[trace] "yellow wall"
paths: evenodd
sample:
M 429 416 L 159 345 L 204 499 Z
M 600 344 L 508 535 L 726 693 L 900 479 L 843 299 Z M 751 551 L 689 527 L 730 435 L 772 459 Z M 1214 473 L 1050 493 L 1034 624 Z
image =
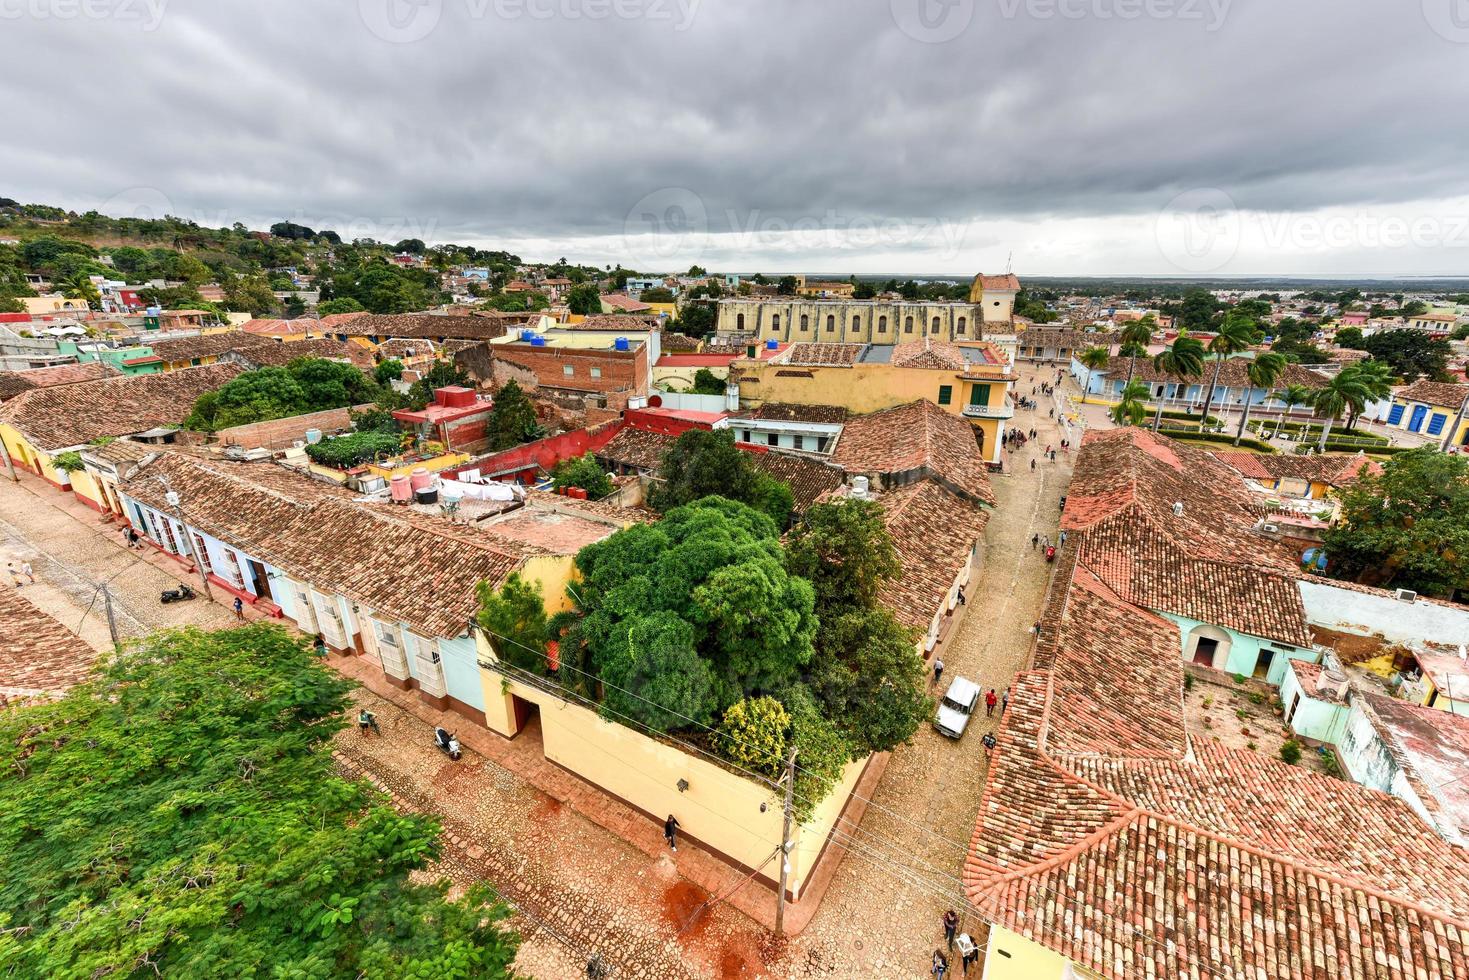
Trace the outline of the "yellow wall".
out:
M 389 467 L 375 463 L 366 464 L 367 470 L 372 474 L 389 480 L 396 475 L 411 475 L 413 470 L 422 467 L 432 473 L 467 462 L 474 457 L 464 453 L 446 453 L 430 459 L 420 460 Z
M 689 752 L 655 740 L 621 723 L 605 720 L 591 710 L 572 703 L 542 689 L 508 679 L 494 670 L 481 667 L 487 724 L 506 736 L 516 734 L 511 695 L 540 705 L 540 721 L 545 757 L 660 820 L 671 813 L 677 817 L 683 831 L 703 844 L 748 867 L 762 867 L 762 875 L 777 880 L 779 869 L 772 857 L 781 839 L 782 809 L 771 788 Z M 797 898 L 824 842 L 863 770 L 866 759 L 849 764 L 840 785 L 818 806 L 808 822 L 792 833 L 797 842 L 791 853 L 791 891 Z M 494 651 L 482 634 L 477 633 L 481 661 L 495 660 Z M 678 790 L 679 780 L 687 780 L 687 791 Z
M 650 313 L 662 315 L 672 318 L 676 318 L 677 314 L 677 304 L 671 303 L 648 303 Z
M 567 587 L 575 574 L 574 558 L 570 555 L 552 555 L 548 556 L 532 556 L 526 559 L 522 572 L 523 578 L 540 586 L 545 610 L 548 616 L 572 608 L 573 604 L 567 594 Z
M 32 467 L 39 464 L 42 476 L 54 484 L 64 486 L 70 483 L 76 490 L 79 496 L 83 496 L 105 510 L 108 506 L 104 495 L 89 472 L 81 469 L 69 474 L 54 468 L 51 454 L 33 447 L 21 432 L 8 424 L 0 424 L 0 438 L 4 443 L 15 467 L 29 469 L 34 472 Z
M 663 368 L 653 366 L 651 378 L 653 383 L 665 387 L 672 386 L 682 388 L 693 387 L 695 375 L 701 368 L 707 370 L 718 379 L 727 379 L 729 371 L 727 366 L 712 366 L 683 365 Z
M 997 925 L 991 927 L 982 980 L 1070 980 L 1067 970 L 1068 962 L 1066 958 L 1037 943 Z M 1078 972 L 1077 977 L 1089 974 Z

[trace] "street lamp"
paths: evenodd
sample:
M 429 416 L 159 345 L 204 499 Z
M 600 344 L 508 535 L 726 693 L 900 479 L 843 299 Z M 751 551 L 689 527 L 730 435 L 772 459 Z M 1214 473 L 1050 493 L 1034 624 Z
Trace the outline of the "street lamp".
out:
M 160 477 L 154 476 L 166 489 L 165 500 L 173 510 L 176 518 L 183 529 L 183 535 L 185 544 L 195 561 L 196 568 L 204 593 L 208 599 L 213 600 L 212 592 L 204 566 L 203 558 L 197 552 L 202 549 L 192 539 L 191 533 L 182 513 L 179 494 L 171 488 Z

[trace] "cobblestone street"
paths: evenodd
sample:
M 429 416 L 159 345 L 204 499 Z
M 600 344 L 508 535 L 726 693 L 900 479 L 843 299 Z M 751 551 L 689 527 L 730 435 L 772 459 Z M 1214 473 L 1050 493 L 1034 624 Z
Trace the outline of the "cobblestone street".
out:
M 739 874 L 686 847 L 672 861 L 652 821 L 632 813 L 633 834 L 607 830 L 617 819 L 590 819 L 490 757 L 517 743 L 468 741 L 468 722 L 459 727 L 468 751 L 458 764 L 446 759 L 431 746 L 432 710 L 405 692 L 360 690 L 353 696 L 379 714 L 381 738 L 344 730 L 335 741 L 341 770 L 373 780 L 403 808 L 435 813 L 445 824 L 444 855 L 428 875 L 446 874 L 460 885 L 489 880 L 518 911 L 513 923 L 526 939 L 516 965 L 530 977 L 584 976 L 587 958 L 598 953 L 619 978 L 832 977 L 927 977 L 930 952 L 942 943 L 941 914 L 958 903 L 963 856 L 979 805 L 986 763 L 981 737 L 999 725 L 980 708 L 963 740 L 951 741 L 923 725 L 910 744 L 895 751 L 858 830 L 848 825 L 833 846 L 848 849 L 817 913 L 800 935 L 781 942 L 732 905 L 678 873 L 695 861 L 717 866 L 700 880 L 719 879 L 753 899 Z M 992 477 L 998 504 L 987 526 L 980 572 L 966 589 L 967 607 L 938 652 L 946 664 L 945 681 L 960 675 L 1000 692 L 1024 663 L 1050 569 L 1030 540 L 1035 533 L 1056 538 L 1058 503 L 1069 481 L 1071 456 L 1061 452 L 1050 398 L 1040 397 L 1038 410 L 1017 412 L 1013 427 L 1039 430 L 1036 440 L 1007 457 L 1005 471 Z M 0 550 L 7 560 L 30 560 L 42 582 L 26 588 L 32 600 L 73 627 L 91 603 L 96 581 L 111 581 L 121 631 L 125 637 L 167 625 L 228 626 L 234 618 L 224 606 L 199 600 L 162 607 L 157 593 L 185 576 L 172 558 L 125 549 L 115 525 L 31 476 L 0 484 Z M 105 618 L 93 608 L 83 629 L 95 647 L 107 645 Z M 332 657 L 330 663 L 355 677 L 360 662 Z M 1057 462 L 1038 461 L 1048 442 L 1057 446 Z M 963 924 L 982 944 L 984 927 L 970 919 Z M 1017 390 L 1027 389 L 1032 371 L 1022 364 Z

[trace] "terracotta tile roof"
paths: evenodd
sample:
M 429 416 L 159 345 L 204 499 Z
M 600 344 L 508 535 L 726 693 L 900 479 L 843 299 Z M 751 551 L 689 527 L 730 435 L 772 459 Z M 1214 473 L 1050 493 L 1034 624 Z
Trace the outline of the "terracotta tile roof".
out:
M 983 458 L 978 448 L 973 427 L 959 417 L 946 412 L 927 400 L 921 399 L 904 405 L 848 419 L 832 455 L 832 462 L 852 474 L 877 474 L 890 477 L 930 475 L 942 480 L 953 490 L 974 500 L 992 505 L 994 501 Z
M 690 353 L 697 352 L 700 348 L 700 341 L 681 333 L 675 332 L 663 332 L 660 339 L 660 350 L 664 353 Z
M 174 362 L 216 356 L 231 351 L 266 345 L 274 346 L 275 342 L 266 337 L 240 331 L 232 331 L 221 333 L 148 341 L 153 353 L 165 361 Z
M 1342 487 L 1352 482 L 1364 473 L 1380 472 L 1380 465 L 1361 454 L 1344 455 L 1336 454 L 1314 454 L 1303 456 L 1292 454 L 1260 454 L 1211 450 L 1212 454 L 1244 476 L 1257 480 L 1302 479 L 1323 483 L 1333 487 Z
M 240 329 L 245 333 L 266 338 L 272 338 L 302 334 L 312 328 L 321 329 L 325 324 L 325 320 L 319 321 L 309 318 L 300 318 L 293 320 L 270 318 L 258 318 L 245 322 Z
M 86 451 L 86 456 L 92 456 L 118 466 L 140 461 L 150 454 L 156 454 L 162 450 L 159 446 L 124 438 L 114 439 L 103 446 L 89 447 Z
M 784 351 L 772 359 L 772 363 L 795 366 L 849 366 L 855 362 L 866 346 L 861 344 L 821 343 L 793 343 Z
M 27 391 L 0 407 L 0 421 L 8 422 L 24 433 L 32 444 L 44 450 L 64 449 L 107 436 L 125 436 L 158 427 L 179 425 L 189 414 L 197 397 L 220 387 L 243 371 L 239 365 L 214 364 L 165 373 L 118 377 Z
M 675 437 L 625 425 L 608 443 L 594 454 L 598 457 L 619 464 L 650 472 L 656 472 L 660 465 L 664 453 L 668 451 L 676 441 Z
M 9 697 L 26 697 L 60 693 L 85 678 L 96 656 L 96 652 L 59 622 L 30 603 L 8 580 L 0 582 L 0 694 Z
M 1293 384 L 1314 389 L 1324 387 L 1328 380 L 1326 376 L 1297 364 L 1288 364 L 1277 382 L 1277 388 Z M 1249 362 L 1247 358 L 1234 357 L 1225 360 L 1220 368 L 1219 385 L 1238 389 L 1249 384 L 1246 370 Z M 1145 383 L 1162 382 L 1176 383 L 1184 381 L 1182 377 L 1158 371 L 1153 365 L 1150 357 L 1138 357 L 1134 379 Z M 1105 367 L 1099 369 L 1094 373 L 1116 379 L 1125 379 L 1129 369 L 1129 358 L 1113 357 Z M 1214 361 L 1211 357 L 1206 363 L 1204 372 L 1200 377 L 1187 379 L 1189 384 L 1206 387 L 1213 376 Z
M 1469 384 L 1454 384 L 1437 382 L 1425 379 L 1416 382 L 1394 393 L 1393 399 L 1406 402 L 1418 402 L 1451 409 L 1457 411 L 1469 394 Z
M 1028 326 L 1018 334 L 1018 344 L 1027 347 L 1045 347 L 1069 349 L 1075 351 L 1083 350 L 1094 346 L 1107 347 L 1118 342 L 1115 334 L 1104 332 L 1088 332 L 1069 328 L 1042 326 Z M 1024 318 L 1016 317 L 1017 321 Z
M 802 513 L 824 495 L 841 486 L 844 481 L 844 473 L 840 468 L 816 459 L 775 451 L 749 453 L 753 462 L 770 475 L 787 483 L 792 489 L 795 512 Z
M 354 503 L 352 493 L 270 463 L 232 463 L 170 451 L 122 482 L 121 491 L 157 509 L 166 509 L 163 485 L 151 478 L 158 474 L 180 495 L 187 522 L 305 582 L 346 595 L 383 614 L 403 620 L 430 637 L 458 636 L 475 612 L 475 584 L 482 579 L 498 585 L 532 553 L 549 553 L 549 549 L 519 547 L 513 540 L 407 510 Z
M 504 336 L 511 326 L 527 322 L 528 315 L 516 314 L 493 316 L 477 314 L 462 316 L 414 313 L 410 314 L 359 314 L 348 320 L 332 324 L 329 332 L 350 336 L 419 339 L 435 339 L 448 338 L 478 340 L 489 340 Z
M 894 368 L 913 368 L 954 371 L 963 371 L 966 363 L 961 348 L 954 344 L 925 338 L 924 340 L 896 345 L 892 351 L 889 363 Z
M 59 365 L 22 371 L 0 371 L 0 401 L 5 401 L 15 397 L 25 390 L 96 380 L 119 375 L 120 371 L 104 361 L 91 361 L 79 363 Z
M 553 326 L 558 329 L 642 332 L 656 328 L 660 318 L 656 316 L 620 313 L 590 315 L 578 323 L 559 323 Z
M 1017 275 L 1007 273 L 1003 275 L 983 275 L 979 277 L 983 288 L 989 290 L 1013 290 L 1017 291 L 1021 288 Z
M 844 421 L 849 413 L 845 408 L 837 406 L 769 402 L 753 408 L 744 409 L 731 414 L 731 419 L 749 419 L 808 422 L 831 424 L 838 424 Z
M 901 623 L 925 632 L 946 601 L 947 594 L 964 565 L 969 562 L 989 520 L 987 510 L 951 492 L 936 481 L 926 479 L 876 495 L 901 563 L 901 574 L 883 585 L 878 597 Z
M 378 352 L 384 359 L 433 356 L 435 352 L 434 344 L 430 341 L 421 339 L 394 338 L 385 341 L 378 346 Z M 468 344 L 468 341 L 459 341 L 455 344 Z
M 374 365 L 371 353 L 362 346 L 345 342 L 334 338 L 313 338 L 294 342 L 271 343 L 251 347 L 233 352 L 234 356 L 256 367 L 283 366 L 298 358 L 321 358 L 349 362 L 362 369 L 369 369 Z

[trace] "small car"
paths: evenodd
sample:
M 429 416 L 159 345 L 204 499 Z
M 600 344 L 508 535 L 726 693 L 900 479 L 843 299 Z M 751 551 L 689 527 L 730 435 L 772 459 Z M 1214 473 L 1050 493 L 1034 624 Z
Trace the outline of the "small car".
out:
M 935 728 L 942 734 L 954 739 L 961 738 L 980 696 L 980 687 L 973 682 L 962 677 L 954 677 L 939 704 L 937 713 L 933 723 Z

